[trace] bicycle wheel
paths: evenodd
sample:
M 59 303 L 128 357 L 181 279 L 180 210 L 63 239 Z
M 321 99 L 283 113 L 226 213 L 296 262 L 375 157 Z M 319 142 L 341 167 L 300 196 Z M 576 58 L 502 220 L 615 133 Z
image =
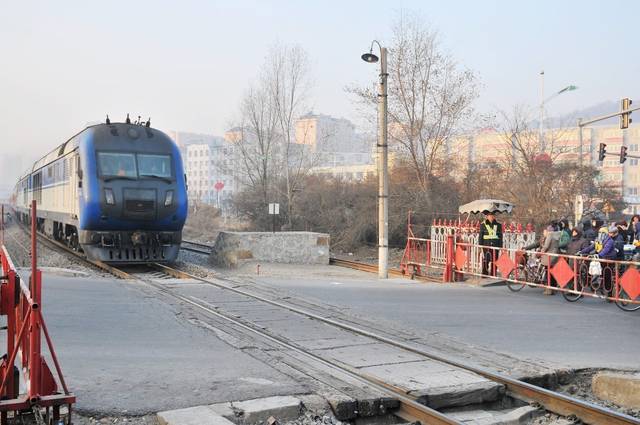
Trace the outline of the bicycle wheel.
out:
M 640 304 L 635 304 L 624 300 L 628 300 L 631 301 L 630 297 L 627 294 L 624 290 L 625 289 L 620 288 L 620 291 L 619 298 L 623 299 L 621 300 L 616 301 L 616 305 L 621 309 L 625 311 L 635 311 L 640 309 Z
M 525 287 L 528 275 L 526 269 L 523 265 L 519 265 L 511 271 L 507 277 L 510 280 L 507 280 L 507 286 L 511 291 L 515 292 L 519 291 Z M 511 280 L 516 280 L 517 278 L 518 282 L 511 281 Z
M 562 295 L 566 301 L 575 302 L 582 298 L 582 294 L 583 288 L 581 283 L 579 279 L 574 279 L 567 283 L 564 289 L 577 291 L 578 293 L 564 292 L 563 290 Z

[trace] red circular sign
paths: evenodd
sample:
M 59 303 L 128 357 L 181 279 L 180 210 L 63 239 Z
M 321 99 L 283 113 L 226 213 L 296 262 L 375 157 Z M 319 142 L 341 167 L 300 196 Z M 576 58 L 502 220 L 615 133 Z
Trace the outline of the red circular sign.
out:
M 219 181 L 215 183 L 214 187 L 217 191 L 221 191 L 224 187 L 224 183 L 220 181 Z

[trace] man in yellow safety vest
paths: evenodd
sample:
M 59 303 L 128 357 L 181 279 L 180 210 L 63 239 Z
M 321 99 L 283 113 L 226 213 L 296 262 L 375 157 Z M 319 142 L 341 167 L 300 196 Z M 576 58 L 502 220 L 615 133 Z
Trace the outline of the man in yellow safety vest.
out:
M 495 265 L 493 264 L 500 254 L 499 250 L 491 248 L 501 248 L 503 245 L 503 236 L 502 225 L 496 221 L 495 214 L 491 211 L 486 210 L 482 212 L 486 218 L 480 225 L 479 244 L 486 247 L 482 251 L 482 275 L 495 275 Z

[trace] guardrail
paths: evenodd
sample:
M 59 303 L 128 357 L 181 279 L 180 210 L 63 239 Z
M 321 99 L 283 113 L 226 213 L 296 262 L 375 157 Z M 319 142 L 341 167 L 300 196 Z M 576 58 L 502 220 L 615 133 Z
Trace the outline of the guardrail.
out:
M 67 406 L 66 423 L 71 424 L 71 408 L 76 399 L 69 391 L 64 379 L 42 312 L 42 275 L 37 266 L 36 219 L 36 202 L 33 200 L 31 214 L 31 270 L 29 278 L 25 282 L 16 269 L 6 246 L 2 245 L 0 249 L 0 260 L 2 271 L 0 278 L 0 315 L 7 316 L 6 337 L 7 350 L 0 365 L 0 425 L 8 424 L 8 412 L 14 412 L 14 416 L 19 412 L 32 409 L 37 410 L 44 409 L 48 423 L 59 424 L 61 419 L 61 407 Z M 44 336 L 49 354 L 54 364 L 58 380 L 55 379 L 42 352 L 42 336 Z M 4 209 L 2 209 L 2 217 L 0 230 L 4 230 Z M 20 393 L 20 382 L 22 378 L 24 391 Z
M 466 242 L 461 238 L 455 239 L 454 235 L 448 235 L 446 241 L 409 237 L 401 266 L 403 273 L 411 275 L 423 275 L 429 270 L 441 273 L 443 282 L 461 280 L 463 276 L 492 277 L 500 277 L 510 284 L 510 289 L 517 291 L 526 286 L 544 288 L 563 293 L 568 301 L 575 301 L 582 296 L 605 299 L 615 302 L 624 310 L 633 310 L 640 309 L 640 262 L 610 260 L 601 258 L 527 251 L 521 249 L 488 247 Z M 432 252 L 441 252 L 444 257 L 442 263 L 433 261 Z M 478 264 L 482 264 L 484 256 L 488 273 L 478 272 Z

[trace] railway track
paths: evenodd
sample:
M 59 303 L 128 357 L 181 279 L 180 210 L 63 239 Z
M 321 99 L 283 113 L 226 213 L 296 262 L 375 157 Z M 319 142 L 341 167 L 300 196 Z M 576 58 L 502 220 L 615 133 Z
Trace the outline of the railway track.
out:
M 180 246 L 180 249 L 191 252 L 193 252 L 205 255 L 209 255 L 211 252 L 213 247 L 210 245 L 198 242 L 186 240 L 183 239 Z
M 377 273 L 378 269 L 377 265 L 331 257 L 330 260 L 330 264 L 334 265 L 371 273 Z M 208 244 L 183 239 L 180 249 L 205 255 L 209 255 L 214 247 Z M 388 269 L 389 276 L 400 277 L 408 277 L 400 269 Z M 431 282 L 437 282 L 437 279 L 416 275 L 411 277 L 412 279 Z
M 373 273 L 378 273 L 378 265 L 365 263 L 331 257 L 330 260 L 330 264 L 334 265 L 353 269 Z M 388 273 L 390 276 L 407 278 L 408 276 L 398 269 L 388 268 Z M 424 276 L 416 275 L 410 278 L 415 280 L 419 280 L 427 282 L 439 282 L 439 280 L 435 278 L 431 278 Z
M 530 403 L 537 403 L 549 411 L 564 416 L 574 416 L 588 424 L 640 424 L 640 420 L 624 414 L 493 372 L 452 360 L 361 328 L 355 325 L 319 315 L 313 312 L 236 287 L 236 283 L 222 278 L 214 280 L 199 277 L 169 266 L 155 263 L 148 264 L 140 269 L 127 270 L 107 264 L 86 259 L 80 254 L 59 243 L 39 235 L 40 239 L 73 255 L 77 258 L 120 278 L 140 281 L 152 287 L 164 295 L 187 304 L 204 313 L 231 323 L 257 336 L 323 365 L 332 368 L 357 380 L 383 393 L 400 401 L 400 409 L 393 413 L 405 420 L 413 422 L 418 421 L 424 424 L 457 424 L 458 422 L 442 413 L 416 402 L 415 398 L 391 384 L 327 357 L 322 356 L 302 347 L 287 339 L 267 332 L 259 325 L 241 319 L 236 316 L 225 313 L 206 302 L 182 295 L 160 281 L 165 278 L 191 279 L 227 291 L 298 314 L 307 318 L 333 326 L 421 356 L 426 359 L 438 361 L 481 376 L 504 385 L 510 395 Z M 339 259 L 345 265 L 365 271 L 377 271 L 377 267 Z

